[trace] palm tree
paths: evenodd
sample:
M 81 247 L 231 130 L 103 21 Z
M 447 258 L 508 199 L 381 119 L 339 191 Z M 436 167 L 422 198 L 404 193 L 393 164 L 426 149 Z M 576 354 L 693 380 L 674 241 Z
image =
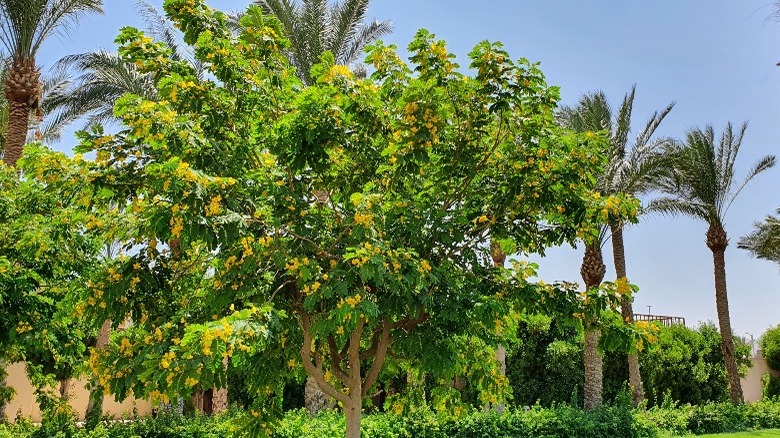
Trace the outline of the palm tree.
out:
M 0 39 L 10 55 L 11 63 L 5 79 L 4 92 L 9 108 L 8 124 L 4 159 L 10 166 L 15 166 L 22 153 L 29 129 L 31 112 L 36 112 L 39 119 L 42 88 L 39 70 L 36 65 L 35 57 L 43 42 L 58 30 L 67 30 L 83 15 L 89 12 L 102 12 L 102 0 L 0 0 Z
M 741 238 L 738 244 L 738 248 L 749 250 L 755 257 L 775 262 L 780 264 L 780 217 L 776 216 L 767 216 L 763 222 L 759 222 L 755 224 L 755 230 L 750 234 Z M 775 214 L 780 215 L 780 208 Z
M 151 74 L 141 73 L 135 65 L 124 60 L 115 52 L 99 50 L 97 51 L 65 56 L 57 62 L 55 70 L 58 75 L 74 78 L 68 92 L 63 94 L 52 106 L 51 111 L 55 113 L 52 120 L 61 124 L 68 124 L 82 118 L 86 118 L 86 127 L 117 122 L 112 112 L 115 101 L 125 94 L 131 93 L 150 100 L 156 100 L 157 90 Z M 181 44 L 172 23 L 163 16 L 154 6 L 143 0 L 136 0 L 136 9 L 146 25 L 146 31 L 152 38 L 166 43 L 171 50 L 171 59 L 178 61 L 187 61 L 193 65 L 198 76 L 202 77 L 204 70 L 202 64 L 195 59 L 189 47 Z
M 327 51 L 332 52 L 338 65 L 349 65 L 358 59 L 367 44 L 392 31 L 392 24 L 389 20 L 365 22 L 370 0 L 347 0 L 330 5 L 327 0 L 255 0 L 264 12 L 278 18 L 290 43 L 288 57 L 297 70 L 299 78 L 306 84 L 312 84 L 313 80 L 310 73 L 311 67 L 319 62 L 320 55 Z
M 597 189 L 603 195 L 626 194 L 638 196 L 652 190 L 654 182 L 665 170 L 662 146 L 666 140 L 653 140 L 654 133 L 673 107 L 674 103 L 668 105 L 664 110 L 654 113 L 629 147 L 628 142 L 631 126 L 631 120 L 636 87 L 634 86 L 625 96 L 616 114 L 610 106 L 604 93 L 600 91 L 584 95 L 576 107 L 563 107 L 558 116 L 563 125 L 578 132 L 597 131 L 606 131 L 609 137 L 609 162 L 597 183 Z M 586 246 L 586 253 L 581 272 L 587 288 L 598 286 L 603 278 L 603 260 L 601 248 L 607 235 L 607 227 L 610 231 L 617 279 L 627 278 L 623 232 L 624 223 L 613 222 L 603 226 L 596 241 Z M 628 355 L 629 383 L 632 388 L 632 398 L 635 405 L 642 401 L 644 396 L 637 354 Z M 632 302 L 624 296 L 621 301 L 621 312 L 625 322 L 630 323 L 633 318 Z M 590 332 L 590 341 L 586 332 L 586 348 L 591 348 L 589 356 L 595 360 L 600 357 L 595 352 L 598 337 Z M 586 379 L 593 382 L 589 393 L 597 392 L 595 376 L 589 378 L 586 371 Z M 598 374 L 599 370 L 595 369 L 590 374 Z M 594 395 L 592 399 L 601 399 Z
M 716 304 L 723 352 L 729 383 L 731 400 L 735 403 L 743 403 L 743 395 L 735 355 L 734 342 L 730 319 L 725 267 L 725 250 L 728 244 L 728 238 L 724 226 L 725 215 L 735 199 L 744 188 L 756 175 L 772 167 L 776 162 L 775 156 L 766 156 L 759 160 L 740 183 L 735 179 L 734 166 L 747 126 L 743 125 L 735 131 L 730 122 L 717 143 L 713 128 L 708 125 L 703 129 L 695 128 L 688 131 L 684 143 L 674 142 L 669 148 L 674 170 L 661 180 L 662 190 L 669 195 L 651 202 L 650 209 L 671 215 L 684 214 L 707 222 L 706 244 L 713 254 Z

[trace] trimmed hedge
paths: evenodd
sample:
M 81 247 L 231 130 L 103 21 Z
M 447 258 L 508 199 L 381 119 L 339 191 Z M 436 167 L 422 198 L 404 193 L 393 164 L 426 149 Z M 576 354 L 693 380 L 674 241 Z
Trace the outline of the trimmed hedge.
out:
M 367 415 L 363 422 L 363 436 L 367 438 L 574 438 L 635 438 L 729 432 L 756 429 L 780 428 L 780 401 L 765 401 L 746 405 L 735 405 L 728 403 L 715 403 L 699 406 L 655 407 L 645 411 L 633 410 L 623 403 L 587 411 L 563 405 L 550 408 L 534 407 L 528 410 L 510 410 L 502 414 L 491 412 L 474 412 L 457 419 L 439 416 L 427 408 L 422 408 L 402 417 L 390 414 Z M 216 417 L 189 417 L 167 416 L 126 423 L 104 423 L 90 431 L 78 428 L 72 423 L 63 422 L 62 417 L 55 417 L 38 429 L 28 422 L 0 426 L 0 438 L 29 438 L 46 437 L 69 438 L 218 438 L 247 436 L 241 425 L 246 416 L 240 411 Z M 345 425 L 343 416 L 337 412 L 326 412 L 311 420 L 304 410 L 289 411 L 274 429 L 272 438 L 327 437 L 341 438 L 344 434 Z

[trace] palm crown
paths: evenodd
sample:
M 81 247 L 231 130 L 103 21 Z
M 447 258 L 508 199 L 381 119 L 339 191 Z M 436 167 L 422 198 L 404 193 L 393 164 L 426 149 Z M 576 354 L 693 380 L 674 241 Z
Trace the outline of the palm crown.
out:
M 758 174 L 770 168 L 775 164 L 776 158 L 772 155 L 761 158 L 750 170 L 742 180 L 735 179 L 735 163 L 748 124 L 743 124 L 735 130 L 730 122 L 717 142 L 713 128 L 709 124 L 702 129 L 696 128 L 689 130 L 684 143 L 676 142 L 669 144 L 667 151 L 674 163 L 674 171 L 668 173 L 660 180 L 661 190 L 672 195 L 657 199 L 651 203 L 650 208 L 665 214 L 682 214 L 701 219 L 710 225 L 722 228 L 725 216 L 735 199 L 748 183 Z
M 668 164 L 662 151 L 669 139 L 652 139 L 655 132 L 663 120 L 675 106 L 673 102 L 659 112 L 655 112 L 635 138 L 633 143 L 629 148 L 629 139 L 631 127 L 631 120 L 636 87 L 634 86 L 625 96 L 616 114 L 609 104 L 604 93 L 599 91 L 583 95 L 575 107 L 564 107 L 559 111 L 558 118 L 562 125 L 579 132 L 594 131 L 606 131 L 609 138 L 609 162 L 600 176 L 596 187 L 603 195 L 622 194 L 640 195 L 653 189 L 656 181 L 665 170 Z M 606 223 L 600 236 L 601 242 L 606 236 Z
M 392 23 L 388 20 L 365 23 L 369 0 L 345 0 L 329 7 L 328 0 L 257 0 L 256 3 L 262 7 L 265 12 L 273 15 L 280 20 L 286 35 L 290 42 L 288 57 L 297 70 L 300 78 L 304 83 L 311 84 L 312 80 L 310 73 L 311 67 L 319 62 L 319 56 L 326 51 L 332 52 L 338 65 L 348 65 L 357 60 L 366 44 L 392 31 Z

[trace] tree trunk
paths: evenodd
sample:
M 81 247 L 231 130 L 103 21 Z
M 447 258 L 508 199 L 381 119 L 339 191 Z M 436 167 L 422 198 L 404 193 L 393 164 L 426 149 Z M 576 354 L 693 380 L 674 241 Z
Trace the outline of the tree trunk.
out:
M 715 286 L 716 303 L 723 355 L 729 383 L 731 401 L 736 404 L 742 404 L 744 400 L 736 358 L 733 335 L 730 320 L 725 267 L 725 250 L 728 244 L 727 234 L 721 226 L 711 225 L 707 233 L 707 245 L 713 253 Z
M 89 399 L 86 411 L 85 418 L 90 418 L 94 415 L 93 411 L 98 410 L 97 415 L 101 415 L 104 396 L 104 389 L 98 385 L 93 383 L 95 385 L 90 390 Z M 96 351 L 104 351 L 109 343 L 111 327 L 112 323 L 111 320 L 105 320 L 99 330 L 95 348 Z
M 586 329 L 585 334 L 584 359 L 585 365 L 584 407 L 587 410 L 599 406 L 602 402 L 603 374 L 603 359 L 601 354 L 598 350 L 600 331 L 591 329 Z
M 69 378 L 65 378 L 61 380 L 60 381 L 60 387 L 59 391 L 61 399 L 67 401 L 69 397 L 70 380 L 72 380 Z
M 346 431 L 345 438 L 360 438 L 361 436 L 362 399 L 360 396 L 360 389 L 357 390 L 358 395 L 357 397 L 351 396 L 349 404 L 344 406 L 346 418 Z M 350 392 L 352 392 L 352 388 L 350 388 Z
M 13 101 L 8 102 L 9 107 L 8 122 L 6 134 L 6 142 L 4 156 L 5 163 L 11 167 L 15 167 L 18 161 L 22 156 L 23 152 L 23 148 L 26 142 L 29 125 L 30 108 L 27 104 Z
M 617 279 L 627 279 L 627 274 L 625 260 L 625 253 L 623 235 L 623 225 L 618 223 L 613 223 L 611 226 L 613 253 L 614 262 Z M 644 397 L 643 384 L 641 378 L 638 354 L 628 354 L 629 384 L 632 391 L 632 405 L 637 406 L 643 401 Z M 625 297 L 621 297 L 621 312 L 624 323 L 629 324 L 633 321 L 633 316 L 632 301 Z
M 315 417 L 318 413 L 327 408 L 329 401 L 329 397 L 322 391 L 314 377 L 308 375 L 305 385 L 305 406 L 311 417 Z
M 225 386 L 220 388 L 214 387 L 212 390 L 212 413 L 217 414 L 226 411 L 228 407 L 228 390 L 227 381 L 225 381 Z M 228 364 L 228 360 L 225 356 L 223 359 L 223 368 L 227 371 Z
M 7 71 L 3 90 L 8 103 L 8 120 L 4 160 L 9 166 L 15 167 L 23 152 L 23 148 L 26 141 L 30 123 L 30 115 L 33 110 L 39 110 L 42 87 L 40 81 L 40 73 L 36 67 L 34 58 L 24 57 L 15 60 Z
M 492 260 L 495 267 L 504 267 L 507 255 L 503 251 L 498 243 L 491 241 L 490 247 Z M 501 376 L 506 376 L 506 348 L 502 345 L 498 345 L 495 355 L 499 365 L 499 371 Z M 494 406 L 494 410 L 499 413 L 503 413 L 506 407 L 505 403 L 500 403 Z
M 600 332 L 591 326 L 597 321 L 584 321 L 585 339 L 584 365 L 585 371 L 584 402 L 584 408 L 589 409 L 602 404 L 603 375 L 603 358 L 598 348 Z M 586 249 L 581 268 L 581 275 L 585 283 L 586 290 L 599 287 L 606 271 L 600 247 L 598 242 L 586 245 Z

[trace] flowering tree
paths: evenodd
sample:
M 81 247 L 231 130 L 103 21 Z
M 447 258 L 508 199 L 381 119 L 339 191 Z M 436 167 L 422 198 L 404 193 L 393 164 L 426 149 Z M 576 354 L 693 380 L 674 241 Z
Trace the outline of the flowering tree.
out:
M 524 60 L 513 62 L 497 43 L 481 42 L 469 55 L 475 76 L 462 75 L 443 43 L 421 30 L 410 45 L 411 65 L 403 63 L 392 46 L 373 45 L 366 60 L 375 70 L 370 79 L 360 80 L 326 54 L 312 71 L 317 84 L 304 88 L 281 53 L 286 44 L 277 22 L 251 7 L 242 19 L 243 32 L 237 38 L 225 27 L 225 16 L 196 0 L 167 0 L 164 8 L 212 74 L 199 80 L 191 66 L 171 59 L 166 46 L 129 27 L 122 30 L 120 53 L 142 71 L 152 73 L 160 91 L 158 101 L 126 94 L 114 109 L 127 128 L 115 135 L 82 134 L 82 150 L 97 152 L 92 181 L 110 201 L 126 204 L 127 257 L 116 261 L 95 284 L 82 309 L 100 320 L 133 320 L 134 325 L 122 333 L 105 353 L 94 355 L 92 364 L 104 385 L 121 398 L 129 390 L 164 400 L 202 387 L 225 386 L 225 360 L 247 371 L 249 388 L 255 393 L 255 416 L 278 409 L 284 381 L 304 371 L 330 396 L 342 404 L 347 416 L 347 437 L 359 436 L 362 401 L 373 393 L 386 362 L 404 360 L 439 377 L 453 377 L 473 355 L 462 354 L 464 337 L 478 338 L 486 351 L 471 376 L 481 380 L 486 400 L 500 397 L 507 384 L 498 374 L 491 351 L 512 328 L 513 316 L 524 309 L 560 314 L 572 320 L 618 303 L 616 293 L 597 289 L 582 297 L 569 285 L 537 285 L 528 282 L 528 265 L 508 270 L 491 265 L 487 234 L 507 252 L 535 252 L 591 232 L 590 217 L 606 208 L 618 208 L 622 202 L 595 197 L 587 188 L 603 162 L 601 136 L 564 131 L 553 122 L 558 89 L 546 85 L 538 67 Z
M 111 214 L 90 212 L 85 206 L 91 204 L 92 190 L 85 178 L 89 164 L 82 157 L 68 158 L 63 154 L 53 152 L 37 144 L 28 146 L 16 169 L 0 163 L 0 288 L 0 357 L 4 361 L 22 361 L 26 363 L 28 372 L 44 409 L 48 405 L 43 402 L 53 401 L 49 389 L 59 380 L 61 398 L 67 399 L 68 379 L 81 370 L 87 348 L 97 328 L 88 321 L 74 316 L 73 311 L 89 277 L 98 268 L 100 251 L 106 236 L 90 232 L 88 228 L 97 229 L 98 221 L 109 221 Z

